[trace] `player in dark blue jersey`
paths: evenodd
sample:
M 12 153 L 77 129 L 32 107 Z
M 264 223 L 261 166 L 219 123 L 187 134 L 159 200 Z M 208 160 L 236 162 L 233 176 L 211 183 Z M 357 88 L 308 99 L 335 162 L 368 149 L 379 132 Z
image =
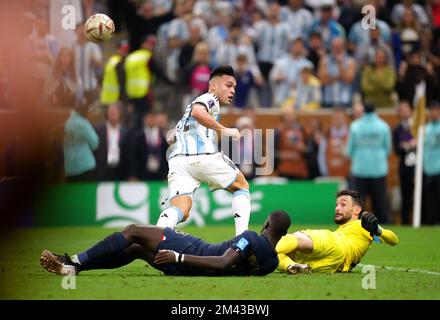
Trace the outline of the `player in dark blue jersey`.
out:
M 246 231 L 230 240 L 215 244 L 211 244 L 185 233 L 171 229 L 148 225 L 130 225 L 120 232 L 112 234 L 85 251 L 73 256 L 52 254 L 50 251 L 44 250 L 40 259 L 41 264 L 47 271 L 63 275 L 75 275 L 84 270 L 117 268 L 128 264 L 137 259 L 141 259 L 168 275 L 265 275 L 274 271 L 279 263 L 275 247 L 280 238 L 287 233 L 291 223 L 289 215 L 283 211 L 274 211 L 268 217 L 260 234 L 253 231 Z

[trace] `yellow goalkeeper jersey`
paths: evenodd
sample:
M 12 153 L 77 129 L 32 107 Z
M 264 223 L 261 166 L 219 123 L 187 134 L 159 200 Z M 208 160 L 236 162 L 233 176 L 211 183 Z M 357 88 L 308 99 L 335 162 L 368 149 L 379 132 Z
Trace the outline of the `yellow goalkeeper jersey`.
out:
M 339 271 L 348 271 L 360 262 L 361 258 L 366 254 L 372 243 L 373 239 L 369 232 L 362 227 L 360 220 L 353 220 L 342 225 L 334 232 L 337 244 L 341 247 L 345 255 L 345 260 Z
M 398 238 L 392 231 L 382 228 L 382 233 L 380 237 L 372 237 L 369 232 L 362 227 L 360 220 L 353 220 L 341 225 L 336 231 L 324 230 L 315 230 L 311 229 L 301 230 L 301 232 L 309 236 L 313 241 L 313 251 L 310 253 L 304 253 L 293 250 L 289 252 L 289 248 L 296 248 L 296 246 L 290 246 L 289 243 L 292 239 L 292 235 L 283 236 L 277 245 L 277 250 L 279 254 L 280 264 L 279 268 L 283 270 L 287 270 L 288 265 L 294 262 L 308 264 L 314 272 L 346 272 L 350 270 L 359 263 L 370 247 L 373 240 L 393 245 L 398 244 Z

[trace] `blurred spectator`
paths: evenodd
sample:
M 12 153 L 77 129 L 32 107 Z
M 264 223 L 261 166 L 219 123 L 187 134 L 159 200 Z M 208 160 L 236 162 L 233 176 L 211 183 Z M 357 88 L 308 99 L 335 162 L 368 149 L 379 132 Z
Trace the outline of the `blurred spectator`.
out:
M 394 104 L 392 97 L 394 91 L 396 80 L 396 73 L 393 66 L 389 64 L 385 50 L 381 49 L 376 49 L 374 63 L 363 68 L 361 75 L 361 89 L 364 96 L 364 102 L 371 103 L 378 108 L 392 108 Z
M 393 144 L 395 152 L 399 158 L 399 172 L 401 203 L 401 224 L 406 225 L 410 223 L 410 215 L 412 211 L 414 188 L 414 178 L 416 155 L 416 148 L 417 142 L 414 138 L 411 131 L 411 124 L 412 108 L 409 102 L 405 101 L 400 101 L 397 109 L 397 113 L 400 121 L 393 131 Z
M 312 62 L 314 66 L 314 70 L 318 70 L 319 65 L 321 60 L 321 58 L 325 57 L 326 53 L 326 51 L 323 45 L 321 34 L 318 32 L 312 32 L 309 38 L 308 45 L 308 52 L 307 59 L 311 61 Z
M 157 124 L 156 117 L 154 113 L 147 113 L 144 117 L 143 128 L 136 132 L 133 143 L 133 157 L 132 174 L 136 180 L 161 180 L 165 179 L 168 171 L 168 165 L 166 159 L 166 152 L 168 145 L 165 138 Z
M 195 2 L 192 13 L 197 16 L 202 18 L 202 19 L 208 23 L 207 28 L 211 28 L 213 24 L 215 24 L 217 18 L 216 14 L 217 8 L 216 4 L 220 1 L 202 0 L 200 0 Z
M 422 220 L 422 224 L 440 224 L 440 142 L 440 101 L 434 101 L 430 103 L 430 122 L 426 125 L 423 159 L 424 183 L 423 201 L 424 203 L 423 207 Z
M 290 47 L 289 54 L 286 55 L 276 60 L 274 66 L 271 71 L 269 77 L 273 93 L 273 104 L 278 108 L 288 97 L 291 90 L 297 90 L 299 79 L 300 81 L 300 73 L 304 66 L 312 67 L 312 63 L 306 59 L 305 54 L 304 42 L 300 37 L 291 42 Z
M 113 104 L 119 101 L 126 101 L 125 82 L 126 81 L 124 65 L 125 61 L 130 49 L 128 41 L 122 40 L 117 43 L 117 53 L 113 54 L 108 60 L 105 66 L 102 84 L 102 88 L 100 96 L 100 100 L 101 104 L 106 105 Z
M 35 69 L 34 80 L 39 89 L 40 95 L 43 91 L 44 84 L 47 79 L 52 71 L 54 63 L 59 51 L 58 41 L 52 35 L 48 34 L 48 24 L 46 20 L 39 17 L 36 21 L 36 31 L 35 35 L 32 39 L 33 49 L 34 55 L 32 58 L 34 65 Z
M 77 41 L 72 48 L 74 53 L 76 70 L 77 77 L 78 77 L 84 91 L 84 96 L 88 104 L 91 104 L 99 98 L 99 92 L 98 79 L 102 71 L 103 61 L 103 55 L 102 50 L 98 44 L 88 41 L 85 35 L 84 28 L 85 28 L 84 23 L 81 23 L 76 26 Z
M 396 3 L 400 2 L 400 0 L 389 0 L 385 1 L 381 0 L 365 0 L 366 4 L 374 6 L 374 7 L 376 11 L 376 18 L 385 22 L 391 27 L 395 27 L 395 25 L 392 20 L 391 16 L 391 12 L 394 5 Z
M 353 58 L 352 58 L 346 53 L 344 40 L 341 38 L 333 38 L 331 48 L 331 53 L 322 59 L 318 70 L 318 74 L 323 86 L 323 107 L 328 108 L 335 105 L 347 107 L 351 106 L 353 94 L 353 83 L 356 73 L 356 66 Z
M 254 43 L 255 49 L 257 50 L 256 40 L 258 36 L 258 31 L 261 27 L 261 26 L 265 24 L 266 20 L 266 16 L 265 12 L 269 11 L 268 10 L 268 9 L 263 10 L 261 9 L 257 9 L 252 13 L 251 20 L 251 24 L 249 25 L 245 25 L 245 28 L 244 33 L 251 38 Z
M 208 91 L 208 85 L 211 69 L 209 66 L 210 58 L 208 45 L 204 42 L 200 42 L 195 46 L 192 62 L 188 65 L 182 71 L 182 78 L 180 81 L 181 83 L 186 89 L 188 96 L 184 101 L 190 102 L 196 97 Z M 184 102 L 183 109 L 188 104 Z
M 334 19 L 333 14 L 333 6 L 325 4 L 320 7 L 320 17 L 314 21 L 310 29 L 310 32 L 318 32 L 321 34 L 325 48 L 328 50 L 331 48 L 333 39 L 337 38 L 341 38 L 345 39 L 345 31 L 341 25 Z
M 156 123 L 159 128 L 162 135 L 166 137 L 167 134 L 170 127 L 168 114 L 162 111 L 158 111 L 156 115 Z
M 96 150 L 99 144 L 99 139 L 93 127 L 86 117 L 87 111 L 87 104 L 80 104 L 74 109 L 72 109 L 70 116 L 65 124 L 64 137 L 64 164 L 65 174 L 67 182 L 71 182 L 90 181 L 95 180 L 95 174 L 96 162 L 93 151 Z
M 380 49 L 385 51 L 388 63 L 388 64 L 394 68 L 396 67 L 395 62 L 394 54 L 389 44 L 382 39 L 381 35 L 382 29 L 379 27 L 377 25 L 375 29 L 370 29 L 369 32 L 363 32 L 369 34 L 369 41 L 363 44 L 359 44 L 354 52 L 354 56 L 356 60 L 357 64 L 357 70 L 361 70 L 364 66 L 369 64 L 374 63 L 376 55 L 376 51 Z
M 333 109 L 332 116 L 331 125 L 328 131 L 325 143 L 326 165 L 326 175 L 333 177 L 342 177 L 347 179 L 349 177 L 350 165 L 350 161 L 345 154 L 349 133 L 349 126 L 347 116 L 344 108 L 339 108 L 337 107 Z
M 361 7 L 359 3 L 355 0 L 337 0 L 338 7 L 340 12 L 337 22 L 342 26 L 347 34 L 355 23 L 361 16 Z
M 160 27 L 166 25 L 175 18 L 174 10 L 161 13 L 154 10 L 154 5 L 151 0 L 143 1 L 137 6 L 134 1 L 125 0 L 125 1 L 118 0 L 110 1 L 111 3 L 110 11 L 111 10 L 111 16 L 114 20 L 117 31 L 120 25 L 117 20 L 121 19 L 120 15 L 125 11 L 125 22 L 128 30 L 130 46 L 133 50 L 139 49 L 144 38 L 149 35 L 157 35 Z
M 180 53 L 183 46 L 189 39 L 189 27 L 192 20 L 191 9 L 189 12 L 186 3 L 189 0 L 177 0 L 175 6 L 175 12 L 176 18 L 171 21 L 169 25 L 168 32 L 168 46 L 170 50 L 168 54 L 166 65 L 166 73 L 169 79 L 173 81 L 178 80 L 178 73 L 179 67 L 178 62 Z
M 249 107 L 249 96 L 252 89 L 262 84 L 262 77 L 254 77 L 254 76 L 248 64 L 247 56 L 244 54 L 240 54 L 237 56 L 236 67 L 235 72 L 236 86 L 233 106 L 240 108 L 244 108 Z
M 312 13 L 308 10 L 304 8 L 303 4 L 303 0 L 288 0 L 287 5 L 282 7 L 280 13 L 280 18 L 281 22 L 286 22 L 289 26 L 292 34 L 292 38 L 300 37 L 305 40 L 307 39 L 310 28 L 313 22 L 313 17 Z
M 375 24 L 376 22 L 375 28 L 371 28 L 367 31 L 362 27 L 362 23 L 364 16 L 351 27 L 348 37 L 348 48 L 353 52 L 357 51 L 358 47 L 364 47 L 373 44 L 372 42 L 384 44 L 388 45 L 391 41 L 391 31 L 390 26 L 386 22 L 376 18 Z
M 356 103 L 354 103 L 352 107 L 352 121 L 353 121 L 360 118 L 364 115 L 364 106 L 362 103 L 358 102 Z
M 440 100 L 440 39 L 434 43 L 433 33 L 431 28 L 426 28 L 422 30 L 420 38 L 420 52 L 421 64 L 427 69 L 428 73 L 432 75 L 435 88 L 433 90 L 435 97 L 431 97 L 435 100 Z
M 359 191 L 364 197 L 370 196 L 373 207 L 374 214 L 378 217 L 379 223 L 389 223 L 387 199 L 387 189 L 386 178 L 389 172 L 388 163 L 388 157 L 390 153 L 392 145 L 390 128 L 386 122 L 379 118 L 375 111 L 374 106 L 370 104 L 365 104 L 365 114 L 360 118 L 351 123 L 349 137 L 347 147 L 347 153 L 351 160 L 351 173 L 353 177 L 355 190 Z
M 255 78 L 261 78 L 261 72 L 257 64 L 254 47 L 251 38 L 243 33 L 240 23 L 233 23 L 230 28 L 228 37 L 225 43 L 218 49 L 216 53 L 215 62 L 220 65 L 231 65 L 235 70 L 237 67 L 237 57 L 242 54 L 245 55 L 249 66 Z
M 254 20 L 254 15 L 256 11 L 262 10 L 266 10 L 268 5 L 266 1 L 262 0 L 238 0 L 235 4 L 239 11 L 239 18 L 245 26 L 251 26 Z
M 413 11 L 409 9 L 405 9 L 402 19 L 399 22 L 397 30 L 399 32 L 395 35 L 394 42 L 394 48 L 396 56 L 402 56 L 404 59 L 411 52 L 415 50 L 419 49 L 420 33 L 421 30 L 420 21 L 416 19 Z
M 427 14 L 425 10 L 422 5 L 416 3 L 412 0 L 403 0 L 402 3 L 395 4 L 392 9 L 391 16 L 392 20 L 395 25 L 399 25 L 400 22 L 405 19 L 405 14 L 408 12 L 412 12 L 416 21 L 417 21 L 422 25 L 429 25 L 429 19 Z
M 310 119 L 305 123 L 304 127 L 306 151 L 306 155 L 308 175 L 308 179 L 314 179 L 322 175 L 320 165 L 326 159 L 320 158 L 323 154 L 319 153 L 320 145 L 323 140 L 323 133 L 321 124 L 318 119 Z
M 258 48 L 257 55 L 258 65 L 265 82 L 261 87 L 259 91 L 259 95 L 261 106 L 267 108 L 272 106 L 272 101 L 273 95 L 271 86 L 269 80 L 269 76 L 276 60 L 284 55 L 288 49 L 288 43 L 290 42 L 291 38 L 290 28 L 288 24 L 280 21 L 279 17 L 280 13 L 280 5 L 274 2 L 269 5 L 269 13 L 267 19 L 255 26 L 256 36 L 255 41 Z
M 288 98 L 282 103 L 282 108 L 289 107 L 293 107 L 297 110 L 306 111 L 311 111 L 318 110 L 321 106 L 321 84 L 318 78 L 313 75 L 313 67 L 310 63 L 310 65 L 303 65 L 298 82 L 296 87 L 291 89 Z
M 419 51 L 415 50 L 410 53 L 408 57 L 408 62 L 402 61 L 399 68 L 397 87 L 396 87 L 400 100 L 404 100 L 408 101 L 412 103 L 414 99 L 415 93 L 415 89 L 418 84 L 423 81 L 426 83 L 426 94 L 428 101 L 435 95 L 433 79 L 432 75 L 426 68 L 422 66 L 421 59 Z M 430 69 L 431 72 L 434 70 Z
M 276 163 L 275 167 L 279 176 L 285 177 L 291 179 L 306 179 L 309 175 L 306 157 L 306 139 L 304 131 L 297 118 L 297 112 L 293 109 L 286 109 L 282 112 L 281 119 L 281 126 L 275 130 L 275 155 Z
M 183 69 L 184 68 L 189 64 L 190 64 L 193 58 L 194 52 L 194 50 L 197 44 L 203 41 L 203 37 L 201 31 L 200 26 L 196 24 L 191 24 L 190 27 L 190 32 L 189 39 L 182 47 L 179 56 L 179 69 Z
M 117 104 L 110 104 L 106 111 L 106 122 L 95 129 L 100 141 L 99 145 L 95 153 L 97 166 L 96 164 L 97 181 L 104 181 L 123 180 L 127 178 L 128 174 L 129 159 L 130 155 L 128 136 L 128 130 L 122 123 L 122 118 L 120 106 Z
M 73 52 L 67 48 L 62 48 L 59 53 L 52 72 L 46 81 L 44 90 L 47 97 L 49 105 L 55 107 L 60 107 L 64 108 L 69 107 L 73 107 L 78 103 L 83 103 L 83 90 L 77 77 Z
M 169 81 L 157 64 L 153 57 L 153 51 L 156 44 L 156 37 L 151 35 L 145 37 L 142 43 L 141 48 L 133 52 L 126 57 L 124 66 L 126 74 L 126 91 L 127 97 L 131 105 L 132 109 L 129 113 L 129 117 L 130 127 L 137 129 L 143 128 L 143 118 L 146 113 L 151 111 L 152 107 L 152 88 L 154 76 L 160 77 Z
M 216 14 L 216 18 L 207 20 L 208 25 L 211 24 L 207 36 L 206 40 L 208 44 L 210 50 L 210 54 L 212 57 L 216 57 L 216 53 L 219 48 L 225 43 L 228 38 L 229 34 L 229 30 L 231 25 L 232 19 L 230 12 L 226 12 L 219 9 L 215 9 Z M 214 65 L 218 65 L 216 61 L 214 61 Z M 215 22 L 212 24 L 210 23 Z
M 230 15 L 232 10 L 232 2 L 228 0 L 215 0 L 217 1 L 209 0 L 196 0 L 193 9 L 193 13 L 194 15 L 202 18 L 208 25 L 210 29 L 215 26 L 219 24 L 223 24 L 222 20 Z M 224 25 L 226 27 L 228 23 Z

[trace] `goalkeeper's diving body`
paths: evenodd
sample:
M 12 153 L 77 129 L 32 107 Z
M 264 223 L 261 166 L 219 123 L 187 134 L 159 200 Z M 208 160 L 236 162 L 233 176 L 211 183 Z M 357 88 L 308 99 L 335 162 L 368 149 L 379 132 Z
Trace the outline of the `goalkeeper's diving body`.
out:
M 280 263 L 278 269 L 292 274 L 316 272 L 348 272 L 357 265 L 369 249 L 373 241 L 385 243 L 393 246 L 399 242 L 398 238 L 392 231 L 379 227 L 377 218 L 370 212 L 362 212 L 363 201 L 359 192 L 348 190 L 343 190 L 337 193 L 334 222 L 340 226 L 335 232 L 323 229 L 317 230 L 306 229 L 282 237 L 276 247 Z
M 72 256 L 54 254 L 45 249 L 40 258 L 40 263 L 47 271 L 63 275 L 75 275 L 83 271 L 97 269 L 111 269 L 121 267 L 128 264 L 137 259 L 143 259 L 152 266 L 168 275 L 256 275 L 260 276 L 268 274 L 277 269 L 279 263 L 275 247 L 280 238 L 287 233 L 291 223 L 289 215 L 283 211 L 274 211 L 268 217 L 260 234 L 253 231 L 246 231 L 228 241 L 214 244 L 210 244 L 190 235 L 169 228 L 147 225 L 132 225 L 105 238 L 87 250 Z

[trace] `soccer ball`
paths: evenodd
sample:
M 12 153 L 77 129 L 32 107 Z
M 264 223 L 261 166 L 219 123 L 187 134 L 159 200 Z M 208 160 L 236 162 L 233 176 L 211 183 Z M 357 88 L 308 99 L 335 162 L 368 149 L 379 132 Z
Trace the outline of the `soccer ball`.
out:
M 87 40 L 97 43 L 111 39 L 114 34 L 115 30 L 115 24 L 111 18 L 104 14 L 95 14 L 88 18 L 85 24 L 85 30 L 84 30 Z

